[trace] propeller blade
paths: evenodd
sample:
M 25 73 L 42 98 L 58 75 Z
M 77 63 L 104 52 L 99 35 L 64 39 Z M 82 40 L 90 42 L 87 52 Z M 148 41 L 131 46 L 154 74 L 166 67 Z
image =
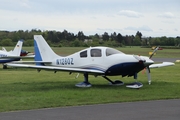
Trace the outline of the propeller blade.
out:
M 148 67 L 146 67 L 146 71 L 148 79 L 149 86 L 151 83 L 151 79 L 150 68 Z
M 159 48 L 159 46 L 157 47 L 156 48 L 150 56 L 149 59 L 153 58 L 152 57 L 156 52 Z

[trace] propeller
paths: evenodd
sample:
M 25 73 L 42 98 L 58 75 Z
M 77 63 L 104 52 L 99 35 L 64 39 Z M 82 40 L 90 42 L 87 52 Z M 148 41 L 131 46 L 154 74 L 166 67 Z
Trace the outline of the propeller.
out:
M 151 78 L 150 69 L 148 65 L 146 68 L 147 78 L 148 76 L 148 82 L 150 86 L 151 83 Z M 159 46 L 157 46 L 154 50 L 152 54 L 150 55 L 149 59 L 151 59 L 155 53 L 156 53 L 159 48 Z
M 149 65 L 147 68 L 146 66 L 146 71 L 148 79 L 149 86 L 151 83 L 151 77 Z
M 156 52 L 159 48 L 159 47 L 160 46 L 156 47 L 151 55 L 150 55 L 149 59 L 153 58 L 152 57 Z

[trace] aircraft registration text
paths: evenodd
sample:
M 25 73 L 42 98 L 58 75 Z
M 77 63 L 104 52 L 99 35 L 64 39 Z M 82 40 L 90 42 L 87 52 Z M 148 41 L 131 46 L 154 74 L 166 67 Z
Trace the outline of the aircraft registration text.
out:
M 0 57 L 6 57 L 8 56 L 4 54 L 0 54 Z
M 61 59 L 57 59 L 56 62 L 57 65 L 74 65 L 74 63 L 73 58 L 63 58 Z

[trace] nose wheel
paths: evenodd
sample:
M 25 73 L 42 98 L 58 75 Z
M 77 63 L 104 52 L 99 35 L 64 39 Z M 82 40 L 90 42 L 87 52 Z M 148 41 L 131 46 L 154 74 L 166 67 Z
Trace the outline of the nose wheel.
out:
M 135 82 L 131 83 L 126 85 L 127 88 L 131 88 L 138 89 L 144 86 L 143 85 L 143 84 L 139 82 L 137 82 L 137 73 L 135 73 L 134 76 Z
M 129 88 L 133 88 L 138 89 L 144 86 L 143 85 L 143 84 L 139 82 L 133 82 L 135 83 L 127 84 L 126 87 Z

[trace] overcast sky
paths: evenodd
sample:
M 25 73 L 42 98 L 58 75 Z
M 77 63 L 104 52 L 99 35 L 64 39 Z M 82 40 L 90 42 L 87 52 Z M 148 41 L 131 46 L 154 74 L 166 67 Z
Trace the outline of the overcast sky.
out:
M 120 33 L 123 35 L 135 35 L 137 31 L 140 31 L 143 35 L 147 37 L 151 36 L 153 37 L 162 36 L 173 37 L 180 36 L 180 0 L 0 0 L 0 30 L 6 30 L 10 31 L 19 30 L 29 30 L 33 29 L 48 30 L 52 30 L 63 31 L 64 29 L 75 34 L 79 31 L 83 31 L 85 35 L 103 34 L 104 32 L 113 33 L 113 32 Z

